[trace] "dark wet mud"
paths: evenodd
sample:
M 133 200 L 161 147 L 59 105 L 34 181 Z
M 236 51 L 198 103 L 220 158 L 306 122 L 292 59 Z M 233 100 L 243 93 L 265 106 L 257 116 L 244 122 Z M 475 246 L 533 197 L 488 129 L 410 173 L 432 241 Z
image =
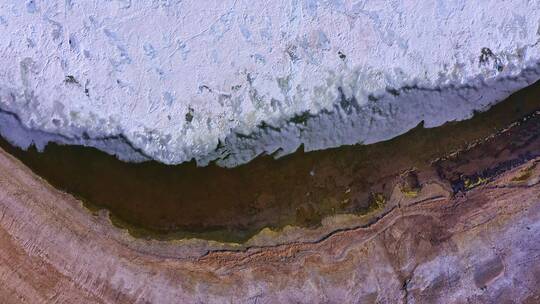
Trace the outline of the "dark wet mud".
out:
M 366 146 L 358 145 L 306 153 L 300 151 L 277 160 L 267 156 L 260 157 L 245 165 L 230 169 L 215 166 L 198 167 L 193 162 L 170 167 L 153 161 L 138 164 L 121 162 L 114 157 L 92 148 L 51 144 L 41 153 L 32 148 L 25 152 L 1 140 L 0 146 L 20 160 L 55 187 L 70 193 L 81 199 L 90 210 L 109 209 L 115 224 L 127 228 L 136 236 L 163 239 L 195 237 L 225 241 L 244 241 L 265 227 L 278 228 L 288 225 L 316 227 L 325 216 L 345 213 L 362 214 L 381 207 L 401 174 L 414 168 L 416 172 L 434 172 L 453 186 L 456 191 L 466 190 L 483 182 L 498 172 L 513 166 L 540 151 L 540 117 L 530 114 L 540 108 L 540 82 L 513 95 L 505 101 L 467 121 L 448 123 L 438 128 L 424 129 L 421 125 L 407 133 L 391 140 Z M 516 125 L 510 131 L 491 138 L 462 153 L 447 157 L 452 152 L 462 149 L 499 131 L 528 115 L 527 119 Z M 405 192 L 412 193 L 421 186 L 415 173 L 406 177 Z

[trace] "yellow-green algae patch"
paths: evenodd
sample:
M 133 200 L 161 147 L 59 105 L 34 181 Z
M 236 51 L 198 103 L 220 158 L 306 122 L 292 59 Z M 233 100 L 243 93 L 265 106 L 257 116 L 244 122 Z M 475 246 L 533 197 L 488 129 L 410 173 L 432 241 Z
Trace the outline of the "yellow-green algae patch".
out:
M 519 175 L 518 175 L 510 180 L 514 182 L 522 182 L 526 181 L 531 177 L 533 172 L 536 167 L 537 164 L 535 163 L 530 166 L 520 171 Z
M 469 190 L 480 185 L 487 183 L 489 180 L 489 179 L 481 177 L 477 177 L 472 179 L 470 178 L 466 178 L 464 181 L 464 185 L 465 189 Z

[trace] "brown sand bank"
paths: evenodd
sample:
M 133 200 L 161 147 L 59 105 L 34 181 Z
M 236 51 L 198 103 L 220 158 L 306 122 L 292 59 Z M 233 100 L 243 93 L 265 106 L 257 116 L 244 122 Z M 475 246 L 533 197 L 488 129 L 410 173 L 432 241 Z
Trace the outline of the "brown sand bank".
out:
M 2 151 L 0 155 L 0 299 L 5 303 L 302 303 L 538 303 L 540 295 L 538 240 L 540 236 L 540 167 L 535 159 L 493 177 L 453 197 L 450 189 L 424 186 L 420 191 L 422 199 L 407 198 L 397 192 L 391 200 L 400 201 L 398 205 L 377 221 L 362 227 L 340 230 L 318 241 L 292 243 L 237 251 L 225 250 L 197 250 L 189 243 L 148 241 L 134 238 L 107 223 L 106 218 L 91 216 L 79 202 L 51 187 L 16 160 Z

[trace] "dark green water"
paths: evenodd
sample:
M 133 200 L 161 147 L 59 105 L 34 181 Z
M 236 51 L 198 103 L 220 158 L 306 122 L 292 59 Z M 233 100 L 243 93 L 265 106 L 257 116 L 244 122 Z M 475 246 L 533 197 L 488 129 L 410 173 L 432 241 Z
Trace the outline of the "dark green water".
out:
M 306 153 L 300 151 L 277 160 L 264 156 L 238 168 L 227 169 L 212 165 L 200 168 L 193 163 L 169 166 L 154 162 L 135 164 L 122 162 L 111 156 L 92 148 L 51 144 L 41 154 L 32 148 L 25 152 L 1 140 L 0 146 L 18 158 L 35 172 L 57 188 L 68 192 L 81 199 L 90 210 L 110 209 L 114 223 L 127 228 L 136 236 L 163 239 L 195 237 L 225 241 L 244 241 L 264 227 L 280 228 L 288 224 L 309 227 L 317 226 L 324 216 L 339 213 L 364 213 L 374 208 L 373 194 L 389 195 L 391 179 L 404 170 L 414 167 L 420 170 L 430 166 L 430 161 L 487 136 L 540 107 L 540 85 L 538 83 L 517 93 L 488 111 L 466 121 L 449 123 L 437 128 L 425 129 L 420 126 L 403 135 L 388 141 L 365 146 L 359 145 Z

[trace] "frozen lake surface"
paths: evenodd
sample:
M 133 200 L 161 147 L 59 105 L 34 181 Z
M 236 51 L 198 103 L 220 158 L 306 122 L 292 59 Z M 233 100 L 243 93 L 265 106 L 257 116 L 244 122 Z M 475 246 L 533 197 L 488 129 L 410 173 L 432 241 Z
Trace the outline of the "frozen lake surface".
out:
M 202 166 L 213 160 L 226 167 L 248 162 L 259 154 L 286 155 L 303 144 L 305 150 L 323 149 L 348 144 L 371 143 L 395 137 L 422 122 L 429 128 L 448 121 L 466 119 L 540 78 L 540 2 L 527 0 L 443 1 L 338 1 L 254 1 L 240 0 L 200 1 L 36 1 L 0 1 L 0 134 L 23 149 L 33 143 L 42 148 L 50 141 L 93 146 L 126 160 L 137 161 L 154 159 L 171 165 L 194 159 Z

